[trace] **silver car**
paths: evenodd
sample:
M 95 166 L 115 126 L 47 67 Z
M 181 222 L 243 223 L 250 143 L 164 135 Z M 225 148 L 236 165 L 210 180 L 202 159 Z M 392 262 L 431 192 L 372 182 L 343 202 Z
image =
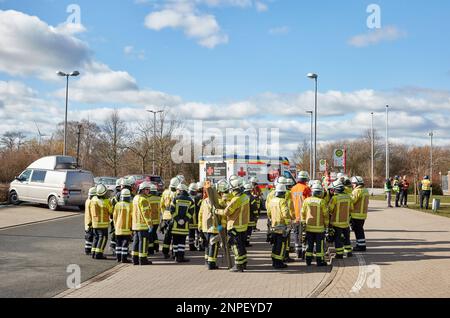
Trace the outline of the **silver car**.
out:
M 94 180 L 92 172 L 76 169 L 74 158 L 65 156 L 53 156 L 42 158 L 32 164 L 11 182 L 9 190 L 9 201 L 13 204 L 18 204 L 21 202 L 27 202 L 47 204 L 50 210 L 56 210 L 62 206 L 77 206 L 83 209 L 88 193 L 89 188 L 94 186 Z

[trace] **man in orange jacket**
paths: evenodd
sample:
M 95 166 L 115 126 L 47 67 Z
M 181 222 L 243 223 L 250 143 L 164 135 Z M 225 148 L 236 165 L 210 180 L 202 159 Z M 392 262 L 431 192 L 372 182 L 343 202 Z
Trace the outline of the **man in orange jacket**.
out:
M 301 171 L 298 176 L 298 183 L 293 187 L 291 191 L 291 195 L 292 201 L 294 205 L 295 214 L 296 218 L 294 228 L 294 233 L 295 241 L 294 239 L 295 246 L 295 250 L 297 257 L 303 259 L 305 255 L 306 247 L 306 242 L 300 239 L 303 234 L 301 230 L 301 212 L 303 201 L 307 198 L 311 196 L 311 190 L 307 183 L 309 180 L 309 174 L 305 171 Z

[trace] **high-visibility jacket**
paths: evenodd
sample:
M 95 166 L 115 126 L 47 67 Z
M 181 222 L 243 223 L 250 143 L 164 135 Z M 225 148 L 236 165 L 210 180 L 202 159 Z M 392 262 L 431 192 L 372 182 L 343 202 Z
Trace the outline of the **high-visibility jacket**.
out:
M 85 202 L 85 212 L 84 219 L 85 227 L 85 231 L 88 231 L 92 226 L 92 220 L 90 212 L 90 205 L 91 199 L 88 198 Z
M 226 219 L 223 215 L 214 216 L 213 212 L 213 208 L 209 200 L 210 199 L 203 199 L 201 203 L 198 215 L 198 230 L 202 231 L 205 233 L 210 233 L 217 234 L 219 233 L 218 228 L 219 223 L 225 229 L 227 224 Z
M 352 198 L 348 195 L 344 193 L 339 194 L 335 194 L 332 198 L 329 205 L 330 217 L 330 222 L 333 226 L 341 228 L 345 228 L 349 227 L 349 223 L 350 215 L 353 209 Z
M 431 189 L 431 181 L 426 179 L 425 179 L 421 181 L 421 190 L 424 191 L 430 191 Z
M 385 182 L 384 187 L 384 191 L 387 193 L 392 191 L 392 185 L 390 181 L 389 182 Z
M 274 233 L 283 234 L 284 231 L 291 222 L 291 215 L 287 200 L 276 196 L 270 201 L 270 217 L 272 229 Z
M 238 232 L 242 232 L 247 231 L 248 227 L 249 220 L 250 204 L 250 200 L 248 196 L 244 193 L 233 193 L 233 197 L 228 203 L 224 210 L 217 210 L 217 213 L 223 215 L 227 218 L 227 229 L 230 230 L 234 229 Z
M 132 230 L 135 231 L 149 230 L 152 226 L 151 214 L 150 209 L 150 205 L 148 199 L 143 195 L 139 194 L 134 197 L 133 201 L 132 218 Z
M 259 197 L 258 197 L 254 195 L 250 192 L 251 193 L 246 193 L 249 198 L 250 202 L 249 218 L 249 222 L 248 225 L 253 227 L 256 226 L 256 222 L 258 214 L 259 208 L 260 208 L 259 203 L 260 205 Z
M 354 220 L 355 219 L 365 220 L 367 217 L 369 202 L 369 197 L 370 195 L 367 189 L 362 186 L 358 186 L 352 191 L 353 212 L 351 212 L 351 216 Z
M 295 220 L 296 219 L 294 206 L 291 195 L 291 191 L 289 190 L 288 189 L 285 193 L 285 198 L 288 205 L 289 210 L 290 214 L 291 220 Z
M 119 201 L 114 207 L 113 219 L 114 223 L 115 233 L 117 235 L 131 235 L 132 231 L 132 211 L 133 207 L 132 203 L 123 201 Z
M 273 188 L 271 189 L 270 189 L 268 194 L 266 198 L 265 204 L 267 213 L 269 214 L 270 206 L 270 201 L 274 198 L 275 194 L 275 189 Z
M 294 205 L 295 217 L 296 222 L 299 222 L 301 219 L 301 213 L 302 205 L 305 199 L 311 196 L 311 189 L 306 183 L 302 182 L 301 183 L 297 183 L 291 190 L 291 194 L 293 205 Z
M 192 216 L 192 218 L 189 223 L 189 229 L 197 229 L 198 227 L 198 215 L 200 208 L 201 203 L 201 199 L 197 196 L 190 196 L 192 200 L 194 203 L 194 212 Z
M 328 226 L 329 222 L 329 217 L 328 208 L 326 203 L 324 199 L 317 197 L 308 197 L 303 203 L 301 212 L 302 218 L 302 222 L 304 222 L 306 226 L 306 231 L 316 233 L 323 233 Z
M 161 198 L 159 196 L 155 195 L 151 195 L 147 197 L 150 207 L 150 211 L 151 219 L 153 226 L 156 226 L 160 224 L 160 214 L 161 210 L 160 206 L 161 202 Z
M 172 217 L 170 211 L 170 207 L 173 200 L 176 195 L 176 191 L 174 192 L 170 190 L 172 189 L 166 189 L 163 193 L 161 197 L 160 208 L 161 208 L 162 218 L 164 220 L 170 220 Z
M 195 204 L 189 196 L 184 194 L 180 194 L 174 198 L 171 204 L 170 209 L 172 216 L 173 221 L 172 234 L 177 235 L 189 235 L 189 224 L 195 211 Z
M 344 189 L 344 193 L 349 194 L 347 195 L 351 195 L 353 191 L 352 187 L 348 186 L 345 186 Z
M 399 180 L 394 180 L 392 190 L 394 191 L 392 192 L 398 193 L 400 190 Z
M 109 199 L 105 198 L 93 197 L 89 205 L 89 210 L 90 216 L 92 223 L 92 228 L 97 229 L 108 229 L 110 222 L 110 218 L 112 215 L 113 209 L 112 211 L 112 206 Z

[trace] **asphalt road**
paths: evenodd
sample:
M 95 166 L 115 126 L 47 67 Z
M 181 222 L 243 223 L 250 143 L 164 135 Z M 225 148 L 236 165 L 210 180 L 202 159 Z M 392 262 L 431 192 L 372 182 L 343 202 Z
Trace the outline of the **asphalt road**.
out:
M 84 255 L 84 233 L 83 222 L 84 214 L 81 214 L 65 218 L 0 230 L 0 297 L 51 297 L 67 289 L 67 268 L 68 264 L 79 264 L 81 271 L 81 282 L 89 279 L 116 265 L 116 261 L 111 257 L 107 260 L 94 260 L 88 256 Z

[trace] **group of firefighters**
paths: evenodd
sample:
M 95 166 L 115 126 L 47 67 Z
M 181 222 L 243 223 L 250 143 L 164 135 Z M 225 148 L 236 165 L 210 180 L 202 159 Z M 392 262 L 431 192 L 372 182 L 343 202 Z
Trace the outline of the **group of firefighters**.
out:
M 183 176 L 179 175 L 170 181 L 169 187 L 159 196 L 156 185 L 145 180 L 134 190 L 134 180 L 123 178 L 118 180 L 114 196 L 110 199 L 107 188 L 102 183 L 90 189 L 85 212 L 85 253 L 96 259 L 106 259 L 104 252 L 111 233 L 111 245 L 118 262 L 129 263 L 129 254 L 134 265 L 151 265 L 148 256 L 159 252 L 161 245 L 158 236 L 158 231 L 163 235 L 162 252 L 166 259 L 172 258 L 179 263 L 190 261 L 185 256 L 186 237 L 191 251 L 205 251 L 205 262 L 209 270 L 218 269 L 217 262 L 219 248 L 231 249 L 234 255 L 234 266 L 229 270 L 242 273 L 247 267 L 247 251 L 253 231 L 258 231 L 256 226 L 263 203 L 263 197 L 256 178 L 245 181 L 236 175 L 227 180 L 223 179 L 213 185 L 209 181 L 187 184 Z M 268 232 L 267 241 L 272 244 L 272 264 L 274 268 L 286 268 L 286 262 L 294 261 L 288 256 L 292 231 L 294 235 L 295 253 L 310 266 L 315 254 L 317 266 L 325 266 L 325 241 L 334 242 L 337 258 L 343 258 L 345 252 L 348 257 L 352 255 L 352 250 L 365 251 L 366 245 L 363 226 L 367 215 L 369 196 L 361 177 L 349 178 L 341 174 L 332 184 L 325 181 L 310 181 L 307 171 L 298 174 L 297 184 L 291 179 L 280 176 L 276 180 L 265 201 L 268 219 Z M 356 236 L 356 247 L 352 248 L 350 240 L 350 224 Z

